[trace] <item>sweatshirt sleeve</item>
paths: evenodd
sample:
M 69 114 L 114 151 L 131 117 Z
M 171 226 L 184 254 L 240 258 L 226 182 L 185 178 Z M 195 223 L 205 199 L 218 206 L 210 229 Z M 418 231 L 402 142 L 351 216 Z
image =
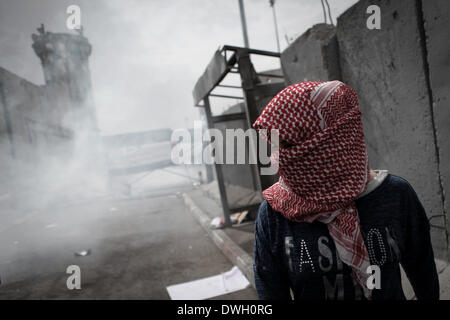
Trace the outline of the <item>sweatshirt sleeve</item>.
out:
M 412 187 L 408 185 L 409 189 L 406 204 L 407 215 L 406 222 L 406 235 L 404 252 L 402 256 L 401 263 L 409 279 L 418 300 L 439 300 L 439 282 L 434 257 L 430 234 L 430 225 L 425 211 L 421 203 Z
M 289 282 L 286 269 L 281 266 L 279 261 L 272 251 L 271 246 L 272 243 L 270 239 L 269 229 L 268 204 L 263 202 L 259 210 L 255 225 L 254 265 L 254 272 L 256 289 L 260 300 L 280 300 L 291 299 Z

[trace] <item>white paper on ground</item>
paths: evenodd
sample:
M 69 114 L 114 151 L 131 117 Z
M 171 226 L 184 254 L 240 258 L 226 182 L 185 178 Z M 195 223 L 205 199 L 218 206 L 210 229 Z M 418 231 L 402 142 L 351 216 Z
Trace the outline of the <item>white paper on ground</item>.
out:
M 223 218 L 219 217 L 215 217 L 215 218 L 211 220 L 210 225 L 210 227 L 214 229 L 218 229 L 222 227 L 222 223 L 221 219 Z
M 167 290 L 172 300 L 202 300 L 222 295 L 244 289 L 249 285 L 249 282 L 239 269 L 238 267 L 234 266 L 231 270 L 225 273 L 218 275 L 184 283 L 168 286 Z

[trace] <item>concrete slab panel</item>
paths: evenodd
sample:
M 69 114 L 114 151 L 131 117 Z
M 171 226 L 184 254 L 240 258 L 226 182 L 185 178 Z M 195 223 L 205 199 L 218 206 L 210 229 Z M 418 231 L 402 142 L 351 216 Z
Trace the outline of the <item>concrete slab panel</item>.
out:
M 403 177 L 409 181 L 415 189 L 429 216 L 443 214 L 443 205 L 439 177 L 431 110 L 426 77 L 420 29 L 417 2 L 413 0 L 393 1 L 371 1 L 361 0 L 338 18 L 337 37 L 339 46 L 340 64 L 343 80 L 357 90 L 363 118 L 371 165 L 374 168 L 387 169 L 392 173 Z M 366 12 L 368 5 L 377 4 L 381 10 L 381 29 L 369 30 L 365 24 L 369 16 Z M 442 256 L 446 251 L 446 231 L 432 227 L 432 235 L 436 256 Z M 443 227 L 446 219 L 439 217 L 433 219 L 433 223 Z
M 427 58 L 433 103 L 433 112 L 440 163 L 439 167 L 445 198 L 444 204 L 447 215 L 447 222 L 450 211 L 449 199 L 450 193 L 450 88 L 449 84 L 450 78 L 450 2 L 447 0 L 435 0 L 431 1 L 422 1 L 422 9 L 426 39 L 427 53 Z
M 318 24 L 309 29 L 292 43 L 289 47 L 285 49 L 281 55 L 281 63 L 286 82 L 288 85 L 308 80 L 313 81 L 340 80 L 341 76 L 339 66 L 338 47 L 336 37 L 336 31 L 333 26 L 326 24 Z

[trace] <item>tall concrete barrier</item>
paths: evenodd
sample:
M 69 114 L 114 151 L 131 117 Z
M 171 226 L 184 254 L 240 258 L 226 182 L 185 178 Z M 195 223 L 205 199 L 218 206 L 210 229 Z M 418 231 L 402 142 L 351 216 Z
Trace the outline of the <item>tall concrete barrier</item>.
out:
M 341 75 L 339 65 L 338 47 L 336 37 L 336 31 L 333 26 L 326 24 L 317 24 L 311 28 L 298 38 L 283 51 L 281 55 L 281 61 L 283 72 L 287 85 L 309 80 L 314 81 L 341 80 Z
M 371 1 L 361 0 L 338 18 L 337 32 L 342 80 L 357 90 L 362 111 L 371 166 L 375 168 L 387 169 L 392 173 L 406 178 L 414 187 L 429 216 L 435 216 L 431 222 L 438 227 L 432 227 L 432 238 L 436 255 L 440 257 L 446 255 L 447 248 L 444 211 L 439 173 L 438 158 L 434 133 L 433 114 L 431 106 L 424 53 L 420 6 L 416 0 L 390 1 Z M 367 29 L 366 22 L 369 16 L 366 12 L 368 5 L 377 4 L 381 10 L 381 29 Z
M 449 204 L 450 198 L 450 114 L 450 20 L 450 1 L 446 0 L 421 1 L 424 23 L 424 29 L 426 37 L 426 50 L 429 73 L 430 87 L 432 94 L 433 117 L 436 131 L 437 147 L 439 158 L 439 169 L 444 192 L 444 203 L 447 215 L 450 214 L 450 208 Z M 447 227 L 450 228 L 449 219 L 447 219 Z

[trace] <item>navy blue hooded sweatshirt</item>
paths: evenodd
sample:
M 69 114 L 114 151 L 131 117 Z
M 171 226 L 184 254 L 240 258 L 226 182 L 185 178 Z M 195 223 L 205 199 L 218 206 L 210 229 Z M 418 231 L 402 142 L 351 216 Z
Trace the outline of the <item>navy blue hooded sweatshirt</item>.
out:
M 338 257 L 334 243 L 325 224 L 318 222 L 309 223 L 291 221 L 272 209 L 265 200 L 261 205 L 255 225 L 254 269 L 256 288 L 260 299 L 291 299 L 290 289 L 295 299 L 330 300 L 351 300 L 365 299 L 361 288 L 353 278 L 351 268 L 344 264 Z M 439 283 L 430 236 L 430 226 L 425 211 L 413 189 L 407 181 L 389 173 L 382 183 L 374 190 L 356 200 L 364 242 L 367 247 L 371 264 L 379 266 L 381 278 L 381 289 L 372 289 L 372 300 L 404 300 L 405 296 L 402 289 L 400 268 L 399 263 L 403 267 L 414 289 L 417 299 L 439 299 Z

